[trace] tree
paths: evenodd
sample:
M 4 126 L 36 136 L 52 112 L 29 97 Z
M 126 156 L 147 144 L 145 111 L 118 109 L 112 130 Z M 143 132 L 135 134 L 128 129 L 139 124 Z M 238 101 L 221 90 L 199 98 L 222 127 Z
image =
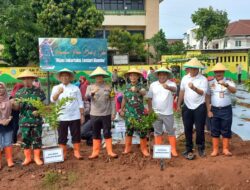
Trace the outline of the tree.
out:
M 0 41 L 4 46 L 3 57 L 6 61 L 10 62 L 15 66 L 22 66 L 27 65 L 31 61 L 38 62 L 38 41 L 37 39 L 41 31 L 39 26 L 35 23 L 35 18 L 30 5 L 30 1 L 18 0 L 7 0 L 1 2 L 0 26 L 1 30 L 0 31 Z
M 193 23 L 197 25 L 199 28 L 195 30 L 197 40 L 201 40 L 201 49 L 203 49 L 203 41 L 205 44 L 205 49 L 207 49 L 207 47 L 208 43 L 214 39 L 224 37 L 229 21 L 227 15 L 228 14 L 224 11 L 215 10 L 211 7 L 207 8 L 200 8 L 194 13 L 191 16 Z
M 165 36 L 165 34 L 162 29 L 150 39 L 148 41 L 149 46 L 152 46 L 154 50 L 154 52 L 153 57 L 156 62 L 157 62 L 161 60 L 161 56 L 168 53 L 168 45 L 167 40 Z
M 145 57 L 146 53 L 145 48 L 145 41 L 142 34 L 132 34 L 125 30 L 119 29 L 114 29 L 113 31 L 112 29 L 108 38 L 108 42 L 110 47 L 117 49 L 120 54 L 129 54 L 129 56 L 134 55 L 139 56 L 137 57 L 141 58 Z
M 63 0 L 65 1 L 57 0 L 49 0 L 51 1 L 46 0 L 42 1 L 38 0 L 33 0 L 33 6 L 37 12 L 38 23 L 40 23 L 43 27 L 44 31 L 47 36 L 54 37 L 94 37 L 95 33 L 95 29 L 101 27 L 103 20 L 104 22 L 104 17 L 102 12 L 96 9 L 94 5 L 91 0 Z
M 172 54 L 175 55 L 179 54 L 183 54 L 187 51 L 186 50 L 185 46 L 182 41 L 177 41 L 171 44 L 169 44 L 168 54 Z

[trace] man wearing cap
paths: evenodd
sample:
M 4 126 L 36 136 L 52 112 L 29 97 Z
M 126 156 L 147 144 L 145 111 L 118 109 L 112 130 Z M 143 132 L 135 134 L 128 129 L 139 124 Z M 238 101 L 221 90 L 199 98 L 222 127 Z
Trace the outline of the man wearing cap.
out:
M 229 150 L 229 140 L 231 137 L 232 131 L 231 133 L 232 117 L 231 94 L 236 92 L 236 88 L 234 82 L 229 79 L 226 79 L 224 76 L 225 71 L 228 70 L 222 63 L 218 63 L 211 69 L 215 74 L 215 78 L 209 81 L 208 91 L 206 96 L 206 100 L 208 117 L 211 118 L 211 133 L 213 145 L 213 151 L 211 154 L 212 157 L 219 155 L 219 142 L 220 136 L 222 136 L 223 148 L 223 154 L 227 156 L 231 156 L 233 154 Z
M 86 94 L 86 97 L 91 99 L 90 118 L 93 130 L 93 149 L 92 153 L 89 157 L 89 159 L 93 159 L 98 157 L 100 152 L 102 138 L 101 133 L 101 129 L 103 129 L 103 134 L 106 144 L 106 149 L 109 157 L 114 158 L 119 157 L 113 152 L 112 147 L 111 124 L 111 120 L 115 120 L 115 111 L 114 94 L 112 93 L 112 89 L 109 85 L 105 84 L 104 79 L 109 77 L 108 73 L 101 68 L 102 67 L 97 67 L 90 75 L 90 77 L 95 79 L 95 83 L 88 86 Z
M 131 82 L 127 85 L 123 96 L 121 108 L 120 115 L 125 117 L 126 132 L 125 145 L 125 149 L 123 153 L 123 154 L 127 154 L 131 152 L 132 146 L 132 139 L 134 131 L 134 126 L 130 123 L 130 118 L 140 119 L 140 117 L 144 115 L 144 107 L 143 98 L 146 94 L 146 91 L 142 84 L 139 82 L 139 78 L 142 77 L 142 73 L 138 70 L 134 68 L 131 68 L 126 74 L 129 78 Z M 140 146 L 142 154 L 146 157 L 150 156 L 150 155 L 147 149 L 147 142 L 146 133 L 141 131 L 138 131 L 140 138 Z
M 184 127 L 185 136 L 186 140 L 186 150 L 183 154 L 186 158 L 191 160 L 194 158 L 193 149 L 193 142 L 192 138 L 193 134 L 193 125 L 195 125 L 196 131 L 196 144 L 198 148 L 198 152 L 201 157 L 205 157 L 205 140 L 204 129 L 206 117 L 206 110 L 205 97 L 207 90 L 208 84 L 207 80 L 203 75 L 199 74 L 199 69 L 203 68 L 202 64 L 198 60 L 197 58 L 193 58 L 183 66 L 189 68 L 189 74 L 185 75 L 182 79 L 180 87 L 179 99 L 178 100 L 177 110 L 180 110 L 183 99 L 184 99 L 184 104 L 182 108 L 182 115 Z
M 70 129 L 70 133 L 72 137 L 72 142 L 74 150 L 74 156 L 78 159 L 82 159 L 80 152 L 80 144 L 81 138 L 80 127 L 84 122 L 84 108 L 81 93 L 78 87 L 70 83 L 70 82 L 74 80 L 74 73 L 70 70 L 65 68 L 57 72 L 56 77 L 61 83 L 61 84 L 54 86 L 52 90 L 51 96 L 50 98 L 51 102 L 56 103 L 63 98 L 69 97 L 74 99 L 73 101 L 69 102 L 65 105 L 63 110 L 60 112 L 61 114 L 59 117 L 58 140 L 58 144 L 63 150 L 64 155 L 64 159 L 66 159 L 67 151 L 66 143 L 67 145 L 68 128 Z
M 173 93 L 175 93 L 177 88 L 175 83 L 169 80 L 171 71 L 163 67 L 159 69 L 155 71 L 156 76 L 158 77 L 158 81 L 152 83 L 150 86 L 148 94 L 148 105 L 149 111 L 150 113 L 153 109 L 158 116 L 158 120 L 154 122 L 153 127 L 154 127 L 155 143 L 156 145 L 160 145 L 162 144 L 163 132 L 163 123 L 165 127 L 168 134 L 169 144 L 170 142 L 171 148 L 171 152 L 174 157 L 178 156 L 176 149 L 176 141 L 174 125 L 173 106 Z
M 31 157 L 31 148 L 33 148 L 34 152 L 34 160 L 37 165 L 42 165 L 43 163 L 41 159 L 40 158 L 41 149 L 42 145 L 42 127 L 43 121 L 42 117 L 37 114 L 36 108 L 34 108 L 31 104 L 24 102 L 23 102 L 16 104 L 16 108 L 20 110 L 19 119 L 19 124 L 22 136 L 23 142 L 21 146 L 25 149 L 24 150 L 25 159 L 22 165 L 26 165 L 30 164 L 32 160 Z M 14 97 L 19 99 L 26 98 L 39 99 L 43 102 L 46 98 L 44 92 L 39 88 L 34 87 L 33 85 L 33 81 L 38 78 L 36 75 L 28 70 L 26 70 L 20 74 L 17 78 L 23 81 L 24 87 L 17 91 Z

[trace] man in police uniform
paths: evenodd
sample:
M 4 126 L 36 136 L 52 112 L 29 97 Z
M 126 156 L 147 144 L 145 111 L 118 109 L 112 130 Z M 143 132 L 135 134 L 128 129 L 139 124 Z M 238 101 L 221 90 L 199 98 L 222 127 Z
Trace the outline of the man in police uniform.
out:
M 232 114 L 231 99 L 231 93 L 236 93 L 236 88 L 234 82 L 229 79 L 226 79 L 224 76 L 225 71 L 228 70 L 222 63 L 217 63 L 212 69 L 215 74 L 215 78 L 209 81 L 209 85 L 208 90 L 206 97 L 206 101 L 208 117 L 211 118 L 211 133 L 213 145 L 213 151 L 211 154 L 212 157 L 219 155 L 219 140 L 221 134 L 223 143 L 223 154 L 227 156 L 231 156 L 233 154 L 229 150 L 229 140 L 231 137 Z
M 190 160 L 194 159 L 195 155 L 193 153 L 193 127 L 195 124 L 196 132 L 196 143 L 198 151 L 200 157 L 205 157 L 205 140 L 204 129 L 206 117 L 206 109 L 205 98 L 207 91 L 208 84 L 207 80 L 204 76 L 199 73 L 199 69 L 203 69 L 203 66 L 197 58 L 192 58 L 190 61 L 184 64 L 184 68 L 189 68 L 189 73 L 182 78 L 177 108 L 177 112 L 181 109 L 181 105 L 184 99 L 184 104 L 182 107 L 182 115 L 184 127 L 185 136 L 186 140 L 186 151 L 183 153 L 184 157 Z

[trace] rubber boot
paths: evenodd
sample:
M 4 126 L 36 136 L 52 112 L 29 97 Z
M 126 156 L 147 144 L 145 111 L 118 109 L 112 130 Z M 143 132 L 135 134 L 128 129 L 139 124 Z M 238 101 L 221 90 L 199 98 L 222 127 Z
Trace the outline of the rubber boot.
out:
M 226 156 L 232 156 L 232 154 L 229 150 L 229 138 L 225 138 L 221 139 L 223 140 L 223 154 Z
M 4 148 L 5 152 L 5 155 L 7 162 L 8 167 L 13 167 L 14 165 L 12 155 L 13 150 L 12 146 L 9 146 Z
M 132 146 L 132 136 L 126 136 L 125 139 L 125 149 L 123 153 L 121 154 L 127 154 L 131 152 Z
M 35 149 L 33 150 L 34 152 L 34 160 L 36 164 L 40 166 L 41 165 L 43 165 L 43 162 L 40 158 L 41 153 L 41 149 Z
M 66 160 L 67 156 L 67 146 L 63 144 L 59 144 L 59 147 L 62 148 L 63 152 L 64 160 Z
M 169 143 L 171 146 L 171 153 L 173 157 L 177 157 L 178 155 L 176 148 L 176 137 L 174 136 L 168 136 Z
M 161 145 L 162 143 L 162 139 L 163 139 L 162 135 L 157 135 L 159 136 L 154 136 L 155 145 Z
M 30 164 L 32 160 L 31 159 L 31 149 L 24 149 L 25 160 L 24 161 L 22 164 L 24 166 L 29 165 Z
M 108 138 L 110 139 L 105 139 L 106 145 L 106 149 L 109 157 L 110 156 L 112 158 L 118 158 L 118 155 L 114 153 L 113 154 L 112 147 L 112 138 Z
M 213 150 L 213 152 L 211 154 L 212 157 L 214 157 L 218 156 L 219 152 L 219 138 L 212 138 Z
M 79 159 L 77 160 L 82 160 L 83 158 L 80 154 L 80 143 L 75 143 L 74 145 L 73 143 L 74 150 L 74 154 L 75 158 Z
M 93 148 L 92 153 L 89 157 L 87 158 L 92 159 L 98 158 L 100 151 L 101 143 L 101 139 L 93 139 L 93 145 L 92 150 Z
M 147 148 L 147 139 L 146 138 L 142 139 L 141 137 L 140 142 L 140 146 L 142 154 L 146 157 L 149 157 L 150 155 Z

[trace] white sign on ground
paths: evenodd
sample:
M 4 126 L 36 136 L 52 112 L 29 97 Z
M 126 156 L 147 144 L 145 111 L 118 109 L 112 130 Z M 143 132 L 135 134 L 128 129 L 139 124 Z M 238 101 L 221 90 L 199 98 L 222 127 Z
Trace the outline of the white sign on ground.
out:
M 45 165 L 46 164 L 59 162 L 63 162 L 64 160 L 63 152 L 62 148 L 61 148 L 57 147 L 59 148 L 45 149 L 43 151 L 43 156 Z
M 154 145 L 153 152 L 153 158 L 160 159 L 171 159 L 171 146 L 169 145 Z
M 53 147 L 57 146 L 57 139 L 58 137 L 57 130 L 54 130 L 50 128 L 48 124 L 43 124 L 42 139 L 43 148 Z

